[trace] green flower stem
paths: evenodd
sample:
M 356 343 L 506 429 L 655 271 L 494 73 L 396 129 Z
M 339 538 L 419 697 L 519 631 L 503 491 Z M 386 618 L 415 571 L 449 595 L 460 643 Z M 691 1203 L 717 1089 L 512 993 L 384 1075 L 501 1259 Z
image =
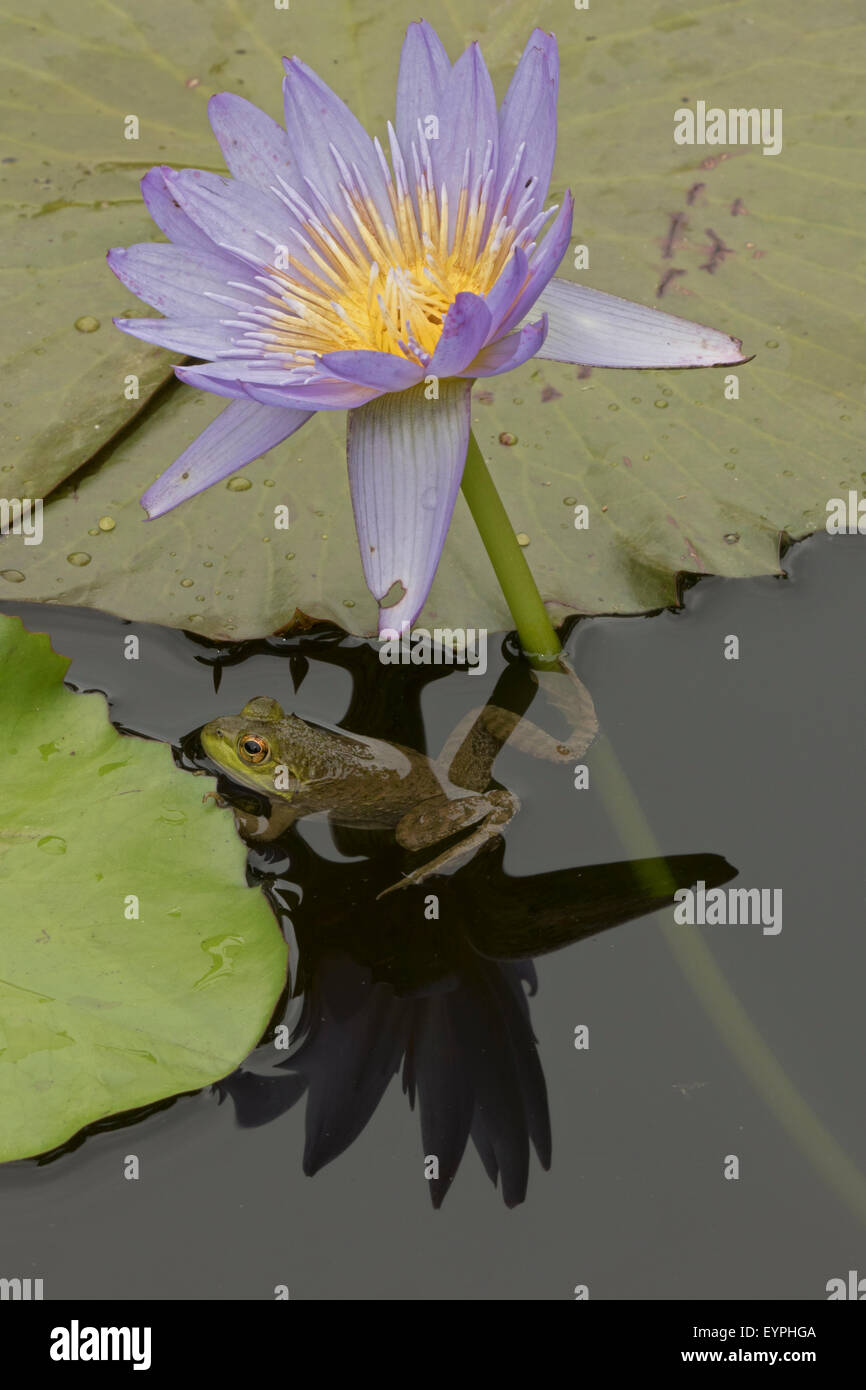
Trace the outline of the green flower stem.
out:
M 523 553 L 475 438 L 471 431 L 462 483 L 462 490 L 514 620 L 522 648 L 533 666 L 550 669 L 556 667 L 561 646 Z

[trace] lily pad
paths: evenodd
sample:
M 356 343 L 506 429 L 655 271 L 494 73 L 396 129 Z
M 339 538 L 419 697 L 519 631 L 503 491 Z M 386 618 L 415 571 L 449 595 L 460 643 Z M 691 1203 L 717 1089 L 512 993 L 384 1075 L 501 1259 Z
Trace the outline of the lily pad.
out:
M 244 884 L 245 852 L 227 815 L 201 807 L 201 782 L 174 768 L 168 747 L 118 735 L 108 721 L 103 696 L 74 694 L 61 685 L 68 661 L 51 650 L 46 636 L 27 633 L 17 619 L 0 617 L 0 725 L 5 753 L 0 770 L 0 884 L 3 912 L 0 994 L 0 1162 L 38 1154 L 65 1142 L 86 1124 L 214 1082 L 234 1070 L 263 1034 L 285 982 L 287 949 L 265 899 Z
M 736 334 L 756 359 L 737 370 L 739 397 L 725 396 L 727 371 L 590 373 L 537 362 L 475 389 L 474 427 L 541 589 L 554 613 L 640 611 L 675 602 L 681 572 L 744 576 L 778 571 L 780 535 L 802 536 L 824 523 L 827 499 L 860 487 L 864 332 L 859 306 L 864 237 L 857 159 L 866 132 L 861 107 L 865 24 L 854 0 L 821 9 L 800 0 L 709 6 L 618 0 L 584 11 L 538 0 L 492 5 L 469 0 L 457 10 L 435 2 L 426 9 L 453 56 L 477 37 L 500 94 L 534 24 L 558 32 L 562 69 L 553 199 L 569 185 L 577 197 L 573 241 L 589 250 L 589 267 L 577 271 L 567 257 L 560 274 Z M 152 163 L 219 168 L 204 101 L 215 90 L 235 90 L 279 117 L 280 55 L 297 52 L 337 88 L 372 132 L 380 132 L 392 111 L 399 45 L 414 6 L 355 0 L 327 25 L 313 6 L 279 10 L 247 0 L 157 0 L 107 30 L 103 5 L 74 0 L 48 22 L 33 21 L 18 0 L 20 55 L 6 58 L 19 115 L 6 186 L 19 251 L 10 278 L 16 295 L 40 277 L 36 311 L 16 314 L 7 473 L 1 486 L 8 496 L 46 492 L 80 465 L 92 448 L 126 422 L 128 430 L 46 505 L 44 545 L 27 548 L 18 536 L 0 542 L 0 588 L 19 598 L 77 603 L 221 637 L 262 635 L 290 621 L 296 609 L 364 633 L 375 629 L 375 606 L 363 583 L 349 500 L 342 414 L 323 415 L 241 475 L 249 490 L 220 486 L 147 524 L 136 499 L 222 406 L 184 387 L 140 404 L 170 373 L 173 357 L 113 331 L 109 317 L 129 310 L 131 297 L 102 265 L 105 248 L 156 236 L 138 200 L 138 177 Z M 503 628 L 512 625 L 462 499 L 422 623 Z M 724 108 L 782 108 L 782 152 L 766 157 L 760 145 L 680 146 L 673 141 L 676 110 L 700 101 Z M 127 403 L 122 384 L 141 353 L 142 399 Z M 275 504 L 290 504 L 291 530 L 274 530 Z M 122 139 L 126 113 L 140 116 L 140 140 Z M 73 326 L 83 313 L 103 325 L 88 335 Z M 574 507 L 589 508 L 589 528 L 576 529 Z M 107 534 L 96 525 L 105 514 L 117 522 Z

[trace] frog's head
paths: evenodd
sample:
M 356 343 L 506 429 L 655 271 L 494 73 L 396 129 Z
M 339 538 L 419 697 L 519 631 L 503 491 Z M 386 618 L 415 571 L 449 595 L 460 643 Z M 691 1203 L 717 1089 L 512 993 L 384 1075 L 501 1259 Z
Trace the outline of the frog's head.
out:
M 246 704 L 240 714 L 217 718 L 203 727 L 200 736 L 202 746 L 207 756 L 234 780 L 257 789 L 273 797 L 275 793 L 274 776 L 277 765 L 291 765 L 292 726 L 296 721 L 300 729 L 306 726 L 297 716 L 286 716 L 278 702 L 267 697 L 256 697 Z

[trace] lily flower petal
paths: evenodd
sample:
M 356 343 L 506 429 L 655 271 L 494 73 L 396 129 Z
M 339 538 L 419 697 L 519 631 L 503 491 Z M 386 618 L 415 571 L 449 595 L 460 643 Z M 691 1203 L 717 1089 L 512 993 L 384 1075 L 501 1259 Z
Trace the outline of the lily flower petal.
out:
M 532 217 L 545 206 L 555 153 L 557 129 L 556 113 L 559 69 L 556 39 L 538 27 L 532 33 L 505 96 L 499 118 L 499 171 L 504 178 L 523 147 L 513 201 L 518 202 L 528 177 L 532 176 L 537 181 L 532 191 Z
M 470 429 L 470 382 L 448 380 L 440 383 L 439 400 L 425 400 L 423 386 L 399 394 L 382 396 L 349 414 L 348 435 L 349 480 L 364 572 L 368 587 L 380 604 L 398 582 L 403 588 L 398 602 L 379 611 L 379 628 L 400 630 L 402 621 L 413 622 L 426 600 L 437 567 L 463 473 Z
M 332 379 L 312 383 L 308 386 L 294 388 L 275 385 L 260 385 L 248 381 L 242 383 L 245 396 L 267 405 L 316 410 L 348 410 L 362 405 L 383 394 L 378 388 L 363 386 L 353 382 Z
M 449 206 L 450 229 L 453 237 L 458 212 L 455 195 L 464 180 L 464 171 L 468 163 L 467 185 L 471 188 L 487 167 L 496 168 L 499 128 L 494 88 L 478 44 L 473 42 L 460 56 L 444 84 L 436 113 L 439 125 L 439 138 L 427 142 L 437 189 L 444 183 L 453 202 Z
M 176 172 L 168 166 L 157 166 L 148 171 L 141 180 L 140 185 L 145 204 L 155 223 L 171 242 L 193 251 L 203 251 L 212 255 L 215 249 L 212 239 L 196 225 L 180 207 L 167 188 L 166 178 Z
M 491 324 L 491 315 L 483 299 L 471 293 L 463 292 L 457 295 L 446 316 L 441 336 L 430 362 L 429 373 L 441 377 L 457 376 L 464 370 L 477 354 L 488 338 Z
M 140 501 L 152 520 L 175 506 L 225 478 L 284 440 L 306 422 L 311 412 L 297 411 L 262 406 L 251 401 L 232 401 L 145 493 Z
M 451 72 L 451 64 L 443 45 L 431 25 L 426 20 L 410 23 L 402 46 L 397 86 L 396 109 L 396 132 L 402 149 L 407 153 L 418 139 L 417 127 L 419 119 L 423 126 L 427 117 L 440 111 L 442 91 Z
M 302 179 L 314 185 L 333 209 L 344 210 L 345 205 L 341 187 L 344 177 L 334 153 L 335 149 L 345 169 L 351 174 L 356 167 L 381 215 L 389 219 L 391 214 L 373 141 L 347 106 L 305 63 L 295 57 L 283 60 L 286 73 L 283 83 L 285 121 L 290 145 L 295 153 Z
M 284 128 L 246 99 L 233 93 L 223 92 L 211 97 L 208 104 L 208 116 L 227 167 L 234 178 L 268 192 L 280 178 L 290 180 L 297 167 L 290 140 Z
M 547 332 L 547 316 L 543 315 L 537 322 L 526 324 L 519 330 L 485 347 L 460 375 L 470 379 L 493 376 L 512 370 L 538 354 Z
M 394 354 L 364 350 L 347 350 L 324 354 L 319 358 L 320 364 L 346 381 L 377 388 L 383 392 L 403 390 L 418 383 L 425 370 L 420 364 Z
M 230 296 L 240 309 L 252 303 L 252 295 L 244 291 L 228 288 L 228 282 L 238 276 L 238 263 L 214 249 L 209 253 L 189 250 L 176 245 L 159 243 L 141 243 L 125 248 L 113 248 L 107 255 L 108 265 L 127 288 L 158 310 L 173 317 L 187 316 L 223 318 L 226 314 L 226 303 Z
M 491 315 L 491 328 L 488 342 L 501 336 L 504 331 L 503 324 L 512 317 L 511 311 L 517 303 L 518 297 L 527 285 L 529 278 L 529 262 L 525 251 L 517 246 L 512 253 L 504 269 L 494 285 L 484 298 Z
M 231 331 L 217 318 L 182 319 L 142 317 L 138 318 L 117 318 L 113 320 L 114 324 L 123 331 L 144 341 L 150 342 L 182 354 L 206 359 L 217 356 L 221 352 L 230 351 L 233 346 Z
M 277 198 L 253 187 L 222 176 L 199 170 L 191 169 L 167 174 L 166 181 L 170 193 L 195 224 L 207 230 L 208 234 L 230 261 L 239 252 L 246 263 L 253 262 L 264 268 L 273 263 L 276 249 L 283 248 L 284 254 L 293 249 L 291 243 L 297 220 Z M 239 272 L 238 263 L 234 261 L 235 277 Z
M 206 374 L 205 370 L 199 370 L 194 367 L 176 366 L 174 370 L 175 376 L 185 384 L 198 389 L 230 399 L 249 399 L 241 382 L 235 381 L 216 380 Z
M 570 241 L 573 216 L 573 197 L 567 189 L 560 211 L 540 245 L 530 257 L 529 266 L 529 277 L 525 286 L 511 310 L 500 325 L 499 334 L 507 332 L 521 322 L 537 302 L 542 290 L 548 283 L 561 262 Z
M 627 300 L 558 278 L 551 281 L 538 297 L 535 305 L 548 315 L 548 334 L 538 353 L 539 358 L 591 366 L 623 368 L 680 368 L 742 363 L 748 359 L 743 355 L 741 341 L 721 332 Z
M 291 371 L 261 367 L 256 370 L 246 362 L 235 359 L 193 367 L 177 366 L 174 373 L 184 382 L 225 396 L 257 400 L 265 404 L 309 411 L 350 408 L 364 403 L 381 393 L 380 388 L 366 387 L 318 372 L 314 368 L 301 379 Z

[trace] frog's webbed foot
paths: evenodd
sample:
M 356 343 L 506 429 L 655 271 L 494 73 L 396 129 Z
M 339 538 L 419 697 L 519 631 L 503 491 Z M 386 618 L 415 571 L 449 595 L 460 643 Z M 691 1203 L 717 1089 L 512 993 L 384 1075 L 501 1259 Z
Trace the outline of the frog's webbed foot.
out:
M 482 795 L 472 795 L 452 801 L 445 797 L 430 798 L 406 814 L 396 827 L 396 839 L 402 847 L 412 850 L 433 844 L 466 827 L 475 826 L 471 833 L 376 896 L 381 898 L 394 891 L 423 881 L 446 868 L 453 868 L 473 857 L 483 845 L 500 834 L 501 830 L 518 812 L 520 804 L 516 795 L 504 790 L 494 790 Z

